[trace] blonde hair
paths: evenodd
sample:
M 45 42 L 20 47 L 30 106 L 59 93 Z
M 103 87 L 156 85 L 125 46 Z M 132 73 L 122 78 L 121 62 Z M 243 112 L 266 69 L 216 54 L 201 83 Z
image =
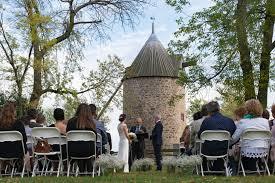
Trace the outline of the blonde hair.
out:
M 245 102 L 245 108 L 247 112 L 247 114 L 249 114 L 253 115 L 257 117 L 261 117 L 263 112 L 263 108 L 262 105 L 259 100 L 253 99 L 251 99 Z

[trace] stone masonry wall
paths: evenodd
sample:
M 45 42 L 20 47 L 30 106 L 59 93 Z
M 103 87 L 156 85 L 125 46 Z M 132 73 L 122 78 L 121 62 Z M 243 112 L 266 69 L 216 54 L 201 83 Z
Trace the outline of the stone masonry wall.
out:
M 176 97 L 183 94 L 183 88 L 176 83 L 176 79 L 172 78 L 160 77 L 142 77 L 140 78 L 135 78 L 129 79 L 124 81 L 123 90 L 123 111 L 127 116 L 127 122 L 129 130 L 134 123 L 135 118 L 140 117 L 143 119 L 144 125 L 147 129 L 150 135 L 152 130 L 154 126 L 154 114 L 160 114 L 162 117 L 163 127 L 164 125 L 163 134 L 163 148 L 172 148 L 173 144 L 177 144 L 182 134 L 183 130 L 185 126 L 185 122 L 181 119 L 181 115 L 185 113 L 185 102 L 184 97 L 182 98 Z M 146 142 L 146 150 L 152 150 L 152 146 L 149 138 Z

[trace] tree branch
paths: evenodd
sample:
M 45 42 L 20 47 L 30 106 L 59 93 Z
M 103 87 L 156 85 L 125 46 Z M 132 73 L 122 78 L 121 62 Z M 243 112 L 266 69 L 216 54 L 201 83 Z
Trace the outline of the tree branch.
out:
M 236 53 L 234 50 L 232 53 L 231 51 L 231 53 L 222 67 L 218 72 L 209 78 L 206 79 L 209 81 L 215 78 L 221 74 L 228 64 L 232 59 Z
M 27 64 L 26 64 L 22 75 L 20 79 L 21 83 L 24 79 L 26 74 L 31 62 L 31 56 L 33 48 L 33 45 L 31 45 L 28 56 Z
M 275 42 L 274 40 L 271 46 L 271 50 L 269 51 L 272 51 L 275 47 Z
M 2 34 L 6 44 L 7 44 L 8 47 L 10 51 L 10 60 L 13 60 L 13 51 L 7 38 L 6 35 L 3 25 L 2 15 L 1 17 L 0 26 Z
M 71 1 L 67 1 L 65 2 L 69 3 L 69 18 L 65 32 L 61 35 L 49 41 L 43 46 L 42 47 L 42 51 L 43 55 L 47 50 L 51 48 L 55 45 L 67 39 L 71 34 L 75 25 L 82 24 L 89 24 L 87 23 L 94 24 L 101 23 L 102 21 L 103 20 L 89 21 L 85 21 L 75 22 L 74 23 L 76 14 L 82 9 L 90 5 L 96 4 L 100 4 L 104 5 L 113 4 L 109 1 L 102 1 L 102 2 L 98 0 L 92 1 L 91 0 L 87 2 L 81 5 L 80 5 L 74 9 L 73 8 L 73 2 Z
M 93 21 L 83 21 L 75 22 L 74 25 L 83 24 L 97 24 L 102 22 L 102 20 L 97 20 Z
M 121 87 L 123 83 L 123 82 L 122 80 L 112 95 L 107 102 L 103 107 L 98 116 L 97 115 L 97 120 L 101 119 L 100 118 L 104 113 L 107 108 L 115 96 Z

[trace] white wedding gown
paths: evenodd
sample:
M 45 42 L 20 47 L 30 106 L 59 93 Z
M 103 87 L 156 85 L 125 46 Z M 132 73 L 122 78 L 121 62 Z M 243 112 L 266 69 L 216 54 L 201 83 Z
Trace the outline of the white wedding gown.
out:
M 128 156 L 129 158 L 129 142 L 123 130 L 123 126 L 124 127 L 127 125 L 125 124 L 119 124 L 118 127 L 118 131 L 120 139 L 119 141 L 119 145 L 118 158 L 124 162 L 124 172 L 128 173 L 129 171 Z

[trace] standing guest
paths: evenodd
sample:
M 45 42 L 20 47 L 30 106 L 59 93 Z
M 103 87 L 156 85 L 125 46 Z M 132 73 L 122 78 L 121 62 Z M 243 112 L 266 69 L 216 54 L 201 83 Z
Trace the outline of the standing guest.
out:
M 108 142 L 107 136 L 106 129 L 104 126 L 104 125 L 101 121 L 97 120 L 97 108 L 94 104 L 90 104 L 91 111 L 93 118 L 94 121 L 96 125 L 96 129 L 97 133 L 101 135 L 102 139 L 102 143 L 97 143 L 97 152 L 100 152 L 101 147 L 102 149 L 102 153 L 104 154 L 106 153 L 106 149 L 105 147 Z
M 137 135 L 138 139 L 138 141 L 132 143 L 132 160 L 139 159 L 140 159 L 144 158 L 144 154 L 145 144 L 144 136 L 141 135 L 146 133 L 146 129 L 143 125 L 143 122 L 141 118 L 136 118 L 136 125 L 131 127 L 130 132 L 135 133 Z
M 54 111 L 54 114 L 53 115 L 55 120 L 55 124 L 52 124 L 48 127 L 55 127 L 59 129 L 60 133 L 64 135 L 66 134 L 66 130 L 67 124 L 65 120 L 64 110 L 60 108 L 56 108 Z
M 154 116 L 155 124 L 154 129 L 153 129 L 151 137 L 153 146 L 154 152 L 155 157 L 157 166 L 157 170 L 160 171 L 162 170 L 162 166 L 161 162 L 162 158 L 161 150 L 162 144 L 162 138 L 163 126 L 161 121 L 161 117 L 160 115 L 156 115 Z
M 201 133 L 207 130 L 223 130 L 228 131 L 232 136 L 236 129 L 236 126 L 233 120 L 227 117 L 223 116 L 220 112 L 220 107 L 218 103 L 219 102 L 213 101 L 208 103 L 206 107 L 209 115 L 209 117 L 204 119 L 204 120 L 198 133 L 198 137 L 200 138 Z M 206 155 L 215 156 L 226 154 L 227 152 L 228 143 L 223 141 L 205 141 L 202 145 L 202 153 Z M 214 163 L 212 169 L 215 170 L 220 170 L 224 167 L 222 159 L 217 159 Z M 206 160 L 205 158 L 203 162 L 204 168 L 206 168 Z
M 263 109 L 261 104 L 258 100 L 254 99 L 252 99 L 245 102 L 245 106 L 247 114 L 244 117 L 244 119 L 241 119 L 238 126 L 237 125 L 237 129 L 232 137 L 232 142 L 233 144 L 239 140 L 244 131 L 248 129 L 263 130 L 270 130 L 269 124 L 267 119 L 262 118 Z M 259 157 L 262 157 L 263 154 L 266 153 L 266 142 L 263 140 L 255 140 L 251 141 L 247 140 L 247 141 L 242 142 L 243 146 L 241 149 L 241 155 L 243 156 L 242 161 L 243 165 L 246 170 L 256 171 L 256 163 Z
M 78 107 L 74 117 L 69 120 L 67 126 L 66 130 L 67 132 L 75 130 L 85 130 L 94 132 L 96 135 L 96 128 L 91 111 L 91 110 L 88 104 L 83 103 L 78 106 Z M 67 153 L 71 156 L 78 157 L 88 157 L 94 155 L 93 153 L 95 150 L 94 143 L 89 141 L 79 141 L 77 142 L 69 142 L 68 145 L 69 149 L 68 147 L 69 152 Z M 85 166 L 90 173 L 92 169 L 91 161 L 79 160 L 78 163 L 80 172 L 84 172 L 85 168 Z
M 128 173 L 129 171 L 129 166 L 128 162 L 129 158 L 129 142 L 131 142 L 128 131 L 127 124 L 125 122 L 126 118 L 126 114 L 122 114 L 119 116 L 119 120 L 120 122 L 117 128 L 118 129 L 119 137 L 120 137 L 119 144 L 118 159 L 120 159 L 124 164 L 124 173 Z
M 198 149 L 199 148 L 195 149 L 195 147 L 196 139 L 202 123 L 207 116 L 208 114 L 207 110 L 206 105 L 202 105 L 201 109 L 202 110 L 198 112 L 193 115 L 193 121 L 190 125 L 191 129 L 191 135 L 190 140 L 191 148 L 193 149 L 192 152 L 195 153 Z
M 21 133 L 22 134 L 25 151 L 25 152 L 23 152 L 21 146 L 22 148 L 21 142 L 0 142 L 0 157 L 3 158 L 9 158 L 14 157 L 23 158 L 23 155 L 26 153 L 27 148 L 26 144 L 27 138 L 24 126 L 20 121 L 16 120 L 16 110 L 15 103 L 11 102 L 7 102 L 4 106 L 0 118 L 0 131 L 17 131 Z

